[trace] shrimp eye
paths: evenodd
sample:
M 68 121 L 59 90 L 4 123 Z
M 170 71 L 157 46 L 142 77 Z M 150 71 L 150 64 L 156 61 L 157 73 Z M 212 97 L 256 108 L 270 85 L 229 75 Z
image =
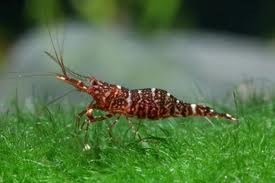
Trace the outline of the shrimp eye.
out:
M 91 83 L 91 85 L 98 85 L 98 81 L 97 80 L 93 80 Z
M 88 80 L 91 86 L 92 85 L 98 85 L 99 84 L 98 80 L 94 77 L 89 78 Z

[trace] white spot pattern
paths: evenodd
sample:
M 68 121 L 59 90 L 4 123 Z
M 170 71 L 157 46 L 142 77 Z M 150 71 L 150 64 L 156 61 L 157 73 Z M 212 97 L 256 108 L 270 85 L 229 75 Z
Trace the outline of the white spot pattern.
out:
M 232 116 L 230 114 L 226 114 L 227 117 L 231 118 Z
M 191 106 L 192 112 L 194 114 L 196 114 L 196 106 L 198 105 L 194 104 L 189 105 Z
M 129 89 L 128 93 L 127 102 L 128 107 L 130 107 L 132 103 L 131 96 L 131 91 Z
M 88 109 L 86 113 L 89 115 L 92 115 L 93 109 Z
M 57 79 L 64 80 L 66 80 L 65 77 L 61 76 L 57 76 Z
M 156 88 L 155 90 L 155 88 L 151 88 L 152 97 L 154 100 L 155 93 Z

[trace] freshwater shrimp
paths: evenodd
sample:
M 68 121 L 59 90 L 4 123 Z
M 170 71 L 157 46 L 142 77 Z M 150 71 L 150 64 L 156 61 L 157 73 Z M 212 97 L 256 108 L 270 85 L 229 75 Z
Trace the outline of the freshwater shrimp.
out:
M 119 117 L 123 116 L 127 118 L 135 117 L 139 119 L 146 119 L 155 120 L 167 118 L 197 116 L 208 117 L 223 118 L 231 121 L 235 121 L 238 119 L 227 113 L 220 113 L 207 106 L 193 103 L 187 103 L 177 98 L 165 90 L 156 88 L 130 89 L 116 84 L 112 84 L 104 81 L 99 80 L 93 76 L 82 76 L 74 72 L 65 66 L 62 55 L 58 55 L 53 43 L 51 35 L 50 36 L 54 50 L 54 55 L 48 52 L 45 52 L 51 59 L 59 65 L 62 73 L 55 75 L 56 79 L 60 80 L 75 87 L 78 91 L 83 92 L 91 96 L 92 100 L 83 111 L 81 111 L 78 115 L 79 120 L 81 116 L 86 115 L 89 121 L 87 128 L 88 130 L 89 124 L 108 119 L 115 116 Z M 106 112 L 105 116 L 95 117 L 93 113 L 94 109 Z M 116 124 L 117 120 L 110 126 L 112 127 Z M 75 76 L 80 76 L 81 79 L 76 79 Z M 84 148 L 89 149 L 88 143 Z

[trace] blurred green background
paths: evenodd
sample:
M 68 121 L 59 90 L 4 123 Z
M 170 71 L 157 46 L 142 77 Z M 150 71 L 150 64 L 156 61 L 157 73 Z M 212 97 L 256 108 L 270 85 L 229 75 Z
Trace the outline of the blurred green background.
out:
M 151 33 L 157 31 L 174 29 L 178 30 L 185 29 L 208 30 L 212 31 L 225 32 L 254 36 L 261 38 L 271 38 L 275 33 L 275 25 L 274 21 L 275 17 L 275 0 L 240 0 L 210 0 L 206 1 L 192 0 L 49 0 L 45 1 L 31 0 L 13 0 L 1 2 L 0 11 L 0 58 L 2 58 L 7 48 L 22 34 L 32 28 L 43 25 L 47 22 L 59 19 L 73 19 L 94 25 L 101 24 L 109 24 L 127 27 L 146 33 Z
M 128 27 L 147 33 L 151 33 L 157 31 L 171 29 L 194 29 L 211 30 L 241 34 L 263 38 L 268 38 L 274 36 L 275 30 L 275 25 L 274 21 L 275 17 L 275 1 L 271 0 L 240 0 L 210 0 L 206 1 L 192 0 L 66 0 L 49 0 L 45 1 L 29 0 L 12 0 L 1 2 L 0 11 L 0 48 L 2 51 L 6 48 L 21 34 L 25 32 L 29 29 L 44 24 L 48 21 L 54 21 L 57 19 L 74 19 L 92 24 L 110 24 Z
M 48 35 L 43 41 L 43 36 L 37 36 L 37 30 L 46 30 L 45 25 L 50 23 L 67 22 L 78 22 L 73 27 L 82 29 L 80 24 L 95 27 L 119 28 L 119 33 L 115 33 L 108 37 L 109 33 L 87 35 L 91 40 L 84 38 L 77 43 L 69 40 L 80 39 L 70 35 L 66 39 L 65 45 L 81 45 L 80 51 L 86 47 L 90 55 L 85 57 L 79 50 L 67 48 L 67 53 L 72 54 L 66 57 L 66 63 L 74 68 L 79 65 L 85 67 L 85 63 L 73 65 L 70 59 L 78 61 L 87 60 L 91 67 L 91 72 L 104 80 L 111 82 L 117 82 L 130 87 L 148 87 L 156 83 L 156 87 L 173 88 L 178 85 L 177 96 L 187 96 L 186 88 L 191 88 L 187 83 L 202 81 L 198 84 L 205 92 L 207 87 L 210 94 L 221 88 L 233 89 L 227 85 L 231 83 L 237 84 L 243 79 L 243 75 L 249 78 L 274 78 L 272 68 L 274 64 L 271 49 L 265 46 L 273 42 L 275 35 L 275 0 L 222 0 L 210 0 L 206 1 L 192 0 L 66 0 L 49 0 L 45 1 L 31 0 L 13 0 L 0 3 L 0 70 L 10 71 L 3 65 L 8 65 L 16 71 L 21 72 L 42 72 L 42 69 L 28 69 L 32 66 L 42 64 L 43 51 L 48 50 L 50 44 L 44 49 L 36 45 L 42 45 L 44 40 L 50 40 Z M 141 64 L 127 67 L 118 61 L 123 59 Z M 146 38 L 159 38 L 155 35 L 161 35 L 162 41 L 156 39 L 148 43 Z M 95 43 L 94 47 L 84 45 L 84 41 L 91 44 Z M 31 38 L 36 41 L 25 42 L 21 40 Z M 195 34 L 202 32 L 210 32 L 214 35 L 200 34 Z M 151 77 L 153 79 L 144 84 L 144 80 Z M 123 36 L 134 31 L 134 36 Z M 229 35 L 234 38 L 227 39 L 224 35 Z M 23 64 L 27 69 L 22 69 L 19 63 Z M 251 41 L 257 40 L 251 48 Z M 234 74 L 227 68 L 234 68 Z M 81 35 L 80 31 L 76 31 L 75 35 Z M 160 33 L 170 33 L 167 37 Z M 139 78 L 140 70 L 142 71 L 143 76 Z M 104 60 L 108 60 L 109 62 L 104 65 Z M 118 55 L 123 55 L 125 57 L 114 57 Z M 221 67 L 215 70 L 216 65 Z M 137 78 L 143 81 L 138 83 Z M 76 70 L 82 72 L 83 68 Z M 6 85 L 11 85 L 9 80 Z M 98 28 L 99 32 L 104 29 Z M 163 76 L 164 70 L 167 75 Z M 29 65 L 25 63 L 32 61 Z M 154 77 L 150 72 L 155 73 Z M 136 39 L 136 35 L 141 36 Z M 101 41 L 101 45 L 96 44 Z M 74 54 L 71 50 L 76 50 Z M 219 38 L 214 40 L 215 36 Z

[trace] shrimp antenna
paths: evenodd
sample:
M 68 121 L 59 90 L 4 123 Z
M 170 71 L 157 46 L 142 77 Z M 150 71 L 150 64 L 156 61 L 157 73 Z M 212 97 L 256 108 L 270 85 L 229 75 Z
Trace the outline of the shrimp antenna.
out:
M 60 66 L 63 74 L 65 75 L 63 76 L 67 76 L 66 70 L 64 64 L 63 59 L 58 56 L 56 48 L 55 48 L 51 33 L 49 30 L 49 29 L 48 27 L 48 31 L 50 38 L 51 43 L 54 50 L 55 57 L 48 52 L 45 53 Z
M 67 72 L 74 76 L 78 77 L 79 78 L 84 78 L 86 79 L 90 77 L 86 76 L 77 73 L 71 69 L 69 67 L 65 66 L 63 56 L 64 50 L 64 46 L 65 36 L 63 36 L 61 46 L 59 41 L 57 41 L 57 49 L 56 49 L 52 36 L 51 32 L 49 31 L 49 27 L 47 23 L 47 28 L 51 43 L 54 50 L 54 55 L 53 55 L 47 51 L 44 52 L 56 63 L 61 67 L 62 72 L 64 76 L 68 77 Z
M 64 69 L 68 71 L 67 72 L 71 74 L 80 78 L 90 78 L 87 76 L 81 75 L 75 72 L 68 67 L 64 65 Z M 47 51 L 45 51 L 45 54 L 49 56 L 53 61 L 59 65 L 60 65 L 60 64 L 56 57 L 55 57 L 50 53 Z M 66 77 L 68 75 L 66 75 L 63 73 Z

